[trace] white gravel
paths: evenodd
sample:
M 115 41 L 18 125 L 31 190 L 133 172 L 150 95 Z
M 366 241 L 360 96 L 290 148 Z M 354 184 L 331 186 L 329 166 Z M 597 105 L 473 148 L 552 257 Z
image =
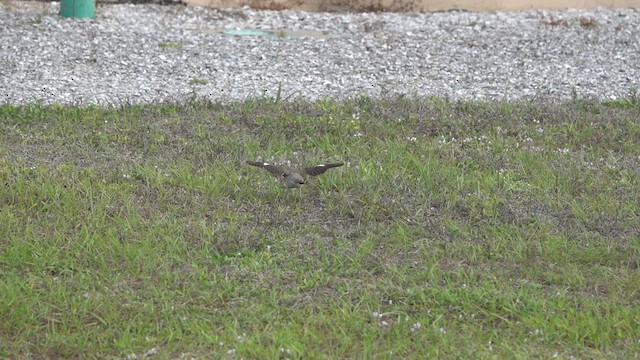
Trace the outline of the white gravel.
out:
M 275 96 L 280 83 L 283 97 L 340 98 L 363 94 L 375 97 L 396 94 L 415 96 L 441 96 L 457 99 L 527 100 L 534 98 L 565 100 L 573 96 L 606 99 L 626 98 L 640 87 L 640 10 L 616 9 L 477 13 L 465 12 L 402 14 L 309 13 L 289 11 L 217 10 L 191 7 L 146 5 L 102 5 L 97 8 L 97 18 L 90 20 L 66 19 L 58 15 L 59 5 L 51 2 L 38 9 L 0 8 L 0 102 L 19 104 L 39 101 L 46 103 L 119 105 L 123 102 L 142 103 L 165 101 L 185 101 L 195 96 L 224 101 L 260 96 Z M 298 30 L 291 38 L 224 35 L 221 31 L 232 29 Z

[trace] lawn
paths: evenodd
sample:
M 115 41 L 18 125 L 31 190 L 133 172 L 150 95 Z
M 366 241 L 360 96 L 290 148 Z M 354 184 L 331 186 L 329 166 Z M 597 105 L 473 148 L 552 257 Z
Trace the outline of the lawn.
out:
M 640 347 L 640 105 L 635 95 L 606 103 L 579 99 L 567 102 L 459 102 L 435 98 L 352 99 L 319 101 L 259 99 L 227 104 L 208 103 L 132 105 L 119 108 L 0 105 L 0 282 L 0 356 L 11 358 L 50 358 L 187 359 L 191 358 L 300 359 L 551 358 L 638 358 Z M 326 162 L 346 163 L 310 180 L 301 190 L 287 190 L 265 171 L 245 164 L 246 159 L 305 166 Z

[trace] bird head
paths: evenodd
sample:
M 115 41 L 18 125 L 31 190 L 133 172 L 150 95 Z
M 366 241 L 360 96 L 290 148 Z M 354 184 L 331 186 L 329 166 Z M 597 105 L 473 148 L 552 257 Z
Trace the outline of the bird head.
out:
M 294 172 L 288 172 L 284 174 L 283 175 L 283 179 L 284 183 L 287 188 L 298 188 L 305 184 L 305 179 L 300 173 Z

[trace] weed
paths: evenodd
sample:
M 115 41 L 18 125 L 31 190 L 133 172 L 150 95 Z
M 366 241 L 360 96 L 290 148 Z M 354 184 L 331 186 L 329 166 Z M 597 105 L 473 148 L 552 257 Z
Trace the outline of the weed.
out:
M 204 79 L 194 78 L 189 83 L 193 85 L 206 85 L 208 84 L 208 80 Z
M 281 100 L 282 90 L 282 81 L 278 82 L 278 87 L 276 93 L 275 100 L 274 98 L 274 103 L 276 104 Z
M 166 48 L 181 49 L 183 48 L 183 44 L 164 42 L 162 42 L 158 44 L 159 47 Z
M 579 17 L 578 20 L 579 25 L 585 28 L 594 28 L 598 26 L 598 23 L 596 18 L 592 17 Z
M 567 20 L 557 16 L 553 14 L 549 14 L 547 15 L 540 15 L 539 20 L 542 24 L 555 27 L 558 26 L 565 26 L 565 27 L 569 25 L 569 23 Z
M 248 6 L 252 9 L 257 10 L 264 10 L 279 11 L 286 10 L 290 7 L 285 3 L 280 2 L 271 0 L 272 1 L 264 1 L 246 0 L 241 1 L 242 6 Z

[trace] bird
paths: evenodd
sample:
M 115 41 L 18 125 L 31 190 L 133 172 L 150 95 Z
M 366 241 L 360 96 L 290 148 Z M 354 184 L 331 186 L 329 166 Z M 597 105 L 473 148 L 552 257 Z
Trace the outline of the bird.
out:
M 299 188 L 306 183 L 306 176 L 317 176 L 323 174 L 329 169 L 339 167 L 345 164 L 341 163 L 320 164 L 312 167 L 307 167 L 300 169 L 289 167 L 276 166 L 265 162 L 246 161 L 247 164 L 253 166 L 265 169 L 277 178 L 281 180 L 286 188 L 290 189 L 293 188 Z

